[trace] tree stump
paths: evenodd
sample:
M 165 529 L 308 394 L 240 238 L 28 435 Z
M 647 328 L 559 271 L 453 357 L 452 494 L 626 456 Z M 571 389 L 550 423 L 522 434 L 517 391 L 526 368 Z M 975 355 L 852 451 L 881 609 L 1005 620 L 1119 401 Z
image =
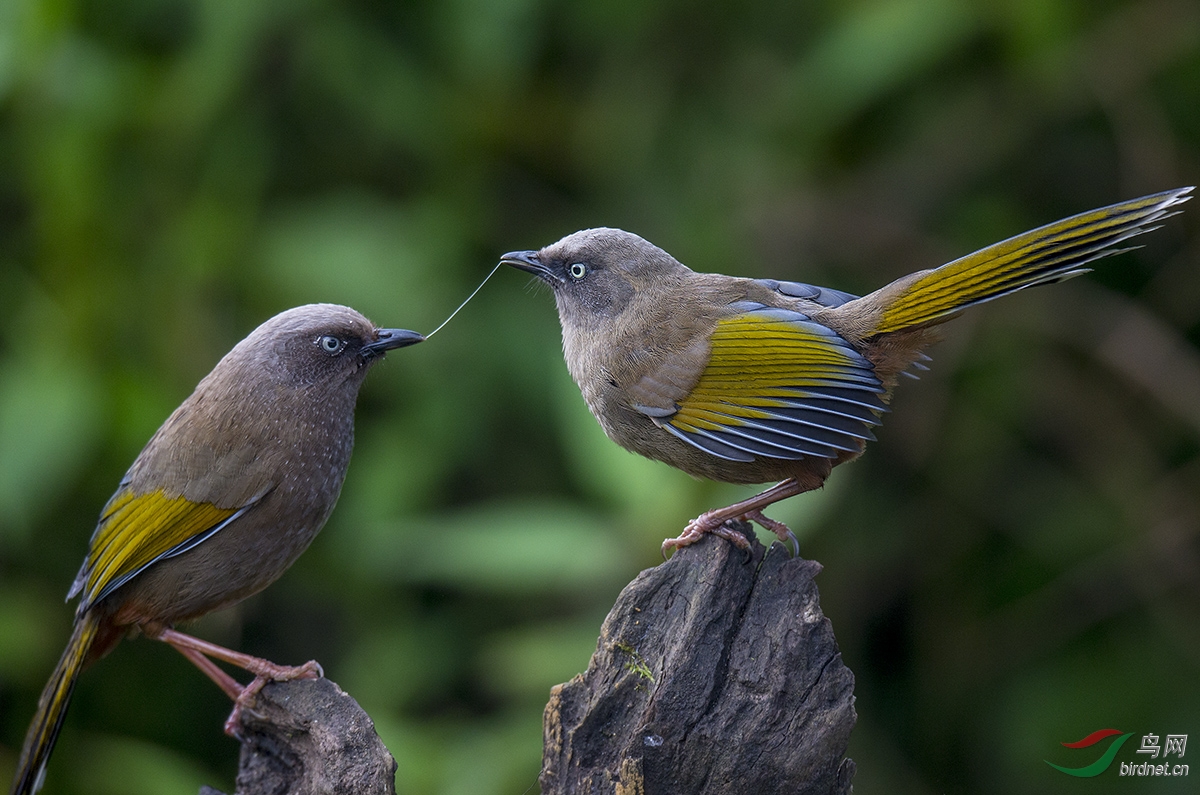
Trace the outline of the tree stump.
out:
M 621 594 L 604 623 L 596 651 L 586 672 L 552 689 L 544 718 L 543 795 L 627 795 L 785 793 L 851 793 L 854 763 L 844 755 L 856 717 L 853 705 L 853 675 L 843 663 L 829 621 L 822 615 L 814 577 L 822 568 L 815 562 L 791 558 L 780 544 L 767 551 L 756 541 L 748 553 L 710 535 L 676 553 L 668 562 L 642 572 Z
M 373 722 L 356 702 L 331 681 L 323 678 L 268 683 L 241 714 L 242 743 L 235 795 L 313 795 L 335 793 L 342 795 L 395 795 L 395 761 L 375 732 Z M 199 795 L 222 795 L 214 789 L 204 787 Z

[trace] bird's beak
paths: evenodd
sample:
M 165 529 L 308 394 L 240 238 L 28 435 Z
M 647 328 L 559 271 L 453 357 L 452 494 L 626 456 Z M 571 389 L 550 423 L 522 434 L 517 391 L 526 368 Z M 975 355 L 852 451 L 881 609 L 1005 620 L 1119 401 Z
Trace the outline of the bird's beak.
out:
M 515 251 L 502 255 L 500 264 L 505 264 L 533 274 L 546 281 L 552 281 L 553 276 L 549 268 L 541 262 L 537 251 Z
M 416 332 L 403 329 L 376 329 L 376 340 L 364 345 L 361 350 L 363 354 L 369 357 L 380 355 L 387 351 L 415 344 L 425 340 L 424 336 Z

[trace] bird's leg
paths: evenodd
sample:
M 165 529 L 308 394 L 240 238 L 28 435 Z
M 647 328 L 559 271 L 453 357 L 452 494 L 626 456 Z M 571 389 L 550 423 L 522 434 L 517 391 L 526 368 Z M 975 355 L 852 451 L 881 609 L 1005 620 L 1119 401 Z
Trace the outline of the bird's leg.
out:
M 740 547 L 739 543 L 731 538 L 723 527 L 727 521 L 742 518 L 757 521 L 785 541 L 794 540 L 793 534 L 783 523 L 769 519 L 761 514 L 762 509 L 773 503 L 807 490 L 794 478 L 788 478 L 755 496 L 726 507 L 709 511 L 692 520 L 678 537 L 668 539 L 663 542 L 662 549 L 664 557 L 669 549 L 676 549 L 692 544 L 706 533 L 717 534 L 730 540 Z
M 218 645 L 170 628 L 159 628 L 147 632 L 148 637 L 165 642 L 179 649 L 189 649 L 208 657 L 220 660 L 272 681 L 286 681 L 302 678 L 319 678 L 324 675 L 320 665 L 313 660 L 299 666 L 284 666 Z
M 182 654 L 215 682 L 234 702 L 234 707 L 224 727 L 226 733 L 236 738 L 242 710 L 265 684 L 274 681 L 286 681 L 305 678 L 320 678 L 324 675 L 321 667 L 314 659 L 299 666 L 284 666 L 203 640 L 167 627 L 146 626 L 142 629 L 148 637 L 168 643 Z M 243 687 L 211 661 L 209 657 L 218 659 L 253 673 L 256 678 L 248 685 Z
M 184 646 L 173 645 L 173 647 L 211 679 L 232 701 L 236 702 L 242 695 L 244 691 L 244 687 L 207 657 L 195 650 Z

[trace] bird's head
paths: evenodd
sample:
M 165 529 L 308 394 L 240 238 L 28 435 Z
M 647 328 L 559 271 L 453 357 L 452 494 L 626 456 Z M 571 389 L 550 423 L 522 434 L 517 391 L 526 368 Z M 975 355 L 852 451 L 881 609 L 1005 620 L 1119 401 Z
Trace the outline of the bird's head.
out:
M 366 371 L 388 351 L 423 341 L 425 337 L 415 332 L 402 329 L 377 328 L 367 318 L 351 308 L 330 304 L 310 304 L 285 311 L 266 321 L 233 349 L 221 363 L 251 368 L 280 382 L 298 385 L 327 385 L 331 388 L 350 383 L 359 384 Z
M 654 295 L 653 287 L 678 280 L 690 271 L 665 251 L 634 234 L 613 228 L 596 228 L 576 232 L 537 251 L 515 251 L 504 255 L 500 262 L 536 275 L 553 288 L 561 320 L 564 325 L 592 326 L 599 322 L 615 320 L 637 302 L 636 298 Z

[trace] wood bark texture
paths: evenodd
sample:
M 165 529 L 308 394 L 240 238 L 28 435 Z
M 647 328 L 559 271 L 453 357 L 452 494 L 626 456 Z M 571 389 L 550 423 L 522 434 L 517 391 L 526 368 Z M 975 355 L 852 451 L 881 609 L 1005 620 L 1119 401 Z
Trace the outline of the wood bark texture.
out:
M 312 795 L 334 793 L 341 795 L 395 795 L 396 762 L 376 734 L 373 722 L 361 707 L 334 683 L 324 678 L 270 683 L 263 688 L 242 715 L 242 743 L 235 795 Z M 205 787 L 199 795 L 222 795 L 218 791 Z
M 851 793 L 854 763 L 844 755 L 855 720 L 852 672 L 844 665 L 829 621 L 822 614 L 814 576 L 822 569 L 817 562 L 791 558 L 778 543 L 768 551 L 756 542 L 748 553 L 717 537 L 710 536 L 676 552 L 668 562 L 642 572 L 621 594 L 604 623 L 596 651 L 586 672 L 553 689 L 544 716 L 544 756 L 540 781 L 544 795 L 704 795 L 760 793 Z

